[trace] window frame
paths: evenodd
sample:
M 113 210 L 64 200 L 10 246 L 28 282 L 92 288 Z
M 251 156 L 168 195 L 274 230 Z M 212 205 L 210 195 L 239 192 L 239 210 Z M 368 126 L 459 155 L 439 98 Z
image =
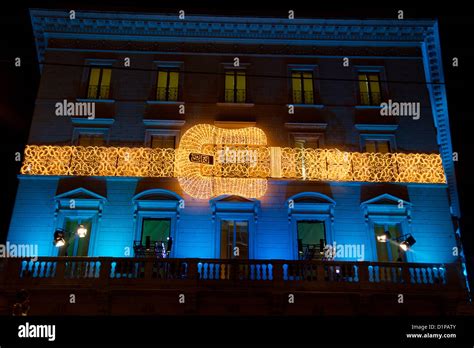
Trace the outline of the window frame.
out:
M 79 139 L 80 135 L 101 135 L 104 139 L 104 145 L 102 146 L 108 146 L 109 142 L 109 135 L 110 131 L 109 128 L 102 128 L 82 127 L 74 127 L 73 132 L 72 140 L 71 142 L 73 146 L 79 146 Z
M 393 153 L 397 152 L 396 140 L 396 136 L 393 134 L 370 134 L 362 133 L 364 134 L 360 134 L 360 151 L 362 152 L 366 152 L 366 142 L 369 141 L 385 141 L 389 143 L 389 153 Z
M 287 67 L 287 73 L 289 77 L 287 86 L 288 90 L 288 98 L 289 102 L 288 105 L 313 107 L 319 105 L 321 101 L 320 96 L 320 89 L 319 70 L 319 66 L 314 64 L 289 64 Z M 293 72 L 299 72 L 303 73 L 306 72 L 310 72 L 312 75 L 313 99 L 313 103 L 295 103 L 293 97 Z
M 381 108 L 380 104 L 386 100 L 390 99 L 386 73 L 384 66 L 375 66 L 357 65 L 353 66 L 355 78 L 354 86 L 356 103 L 355 104 L 356 108 Z M 359 82 L 359 74 L 364 73 L 369 74 L 379 74 L 380 97 L 380 103 L 378 104 L 362 104 L 361 93 Z

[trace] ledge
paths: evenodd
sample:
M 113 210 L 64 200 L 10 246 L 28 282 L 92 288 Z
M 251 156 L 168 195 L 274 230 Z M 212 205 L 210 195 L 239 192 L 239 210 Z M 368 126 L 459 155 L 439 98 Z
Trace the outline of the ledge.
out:
M 354 105 L 355 109 L 380 109 L 383 107 L 380 105 Z
M 76 98 L 76 101 L 81 102 L 86 102 L 103 103 L 114 103 L 117 101 L 114 99 L 96 99 L 80 98 Z
M 231 107 L 243 107 L 241 108 L 249 107 L 253 107 L 256 105 L 253 103 L 231 103 L 223 102 L 219 102 L 215 104 L 218 106 Z
M 115 119 L 111 118 L 96 118 L 90 119 L 86 117 L 73 117 L 72 116 L 71 121 L 74 125 L 101 125 L 108 126 L 112 125 L 115 121 Z
M 233 128 L 231 129 L 240 128 L 252 127 L 256 126 L 256 122 L 252 122 L 236 121 L 214 121 L 214 125 L 221 128 Z
M 326 130 L 327 126 L 327 123 L 315 123 L 291 122 L 287 122 L 283 125 L 288 129 L 307 130 L 315 130 L 322 131 Z
M 392 132 L 397 130 L 398 128 L 398 124 L 355 124 L 355 128 L 358 130 L 363 131 L 390 131 Z
M 146 103 L 150 105 L 162 105 L 160 104 L 169 105 L 181 105 L 185 104 L 184 101 L 167 101 L 151 100 L 147 100 Z
M 164 126 L 171 127 L 169 126 L 181 127 L 185 124 L 185 120 L 172 120 L 158 119 L 144 119 L 143 122 L 145 126 L 152 127 L 160 127 Z
M 292 106 L 296 108 L 313 108 L 320 109 L 324 108 L 325 105 L 321 104 L 294 104 L 288 103 L 290 104 L 286 104 L 287 107 Z

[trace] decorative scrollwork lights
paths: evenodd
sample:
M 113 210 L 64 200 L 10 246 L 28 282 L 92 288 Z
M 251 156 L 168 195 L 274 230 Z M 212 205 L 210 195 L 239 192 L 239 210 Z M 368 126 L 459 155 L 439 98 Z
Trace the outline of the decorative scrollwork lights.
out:
M 269 147 L 264 132 L 254 127 L 239 129 L 224 129 L 202 123 L 191 128 L 183 135 L 178 149 L 161 149 L 118 147 L 47 146 L 27 145 L 25 152 L 25 157 L 21 170 L 21 174 L 40 175 L 83 176 L 167 177 L 177 177 L 182 189 L 192 197 L 206 199 L 224 194 L 255 198 L 263 196 L 267 190 L 267 178 L 277 178 L 295 180 L 330 181 L 378 182 L 446 183 L 441 157 L 437 154 L 371 153 L 345 152 L 335 149 L 310 149 Z M 190 161 L 190 153 L 197 153 L 212 156 L 213 164 L 196 163 Z

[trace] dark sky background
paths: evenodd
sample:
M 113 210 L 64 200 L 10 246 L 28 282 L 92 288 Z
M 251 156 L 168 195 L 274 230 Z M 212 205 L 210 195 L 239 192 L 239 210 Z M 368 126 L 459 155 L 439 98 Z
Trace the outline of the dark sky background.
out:
M 289 9 L 294 10 L 297 18 L 395 18 L 399 9 L 404 10 L 406 19 L 417 18 L 438 19 L 439 23 L 445 75 L 447 87 L 451 131 L 454 151 L 459 152 L 459 161 L 456 165 L 456 171 L 461 204 L 461 231 L 465 250 L 468 255 L 471 274 L 474 269 L 473 256 L 473 223 L 471 211 L 470 194 L 474 185 L 474 167 L 469 163 L 474 159 L 472 155 L 474 140 L 474 116 L 472 100 L 474 76 L 474 51 L 472 43 L 474 16 L 463 16 L 472 10 L 457 2 L 445 7 L 431 4 L 425 8 L 415 8 L 399 3 L 399 7 L 383 8 L 345 7 L 338 0 L 332 8 L 315 1 L 291 1 L 284 4 L 277 2 L 256 5 L 256 2 L 231 1 L 208 2 L 198 1 L 186 3 L 178 1 L 169 2 L 159 1 L 118 1 L 72 2 L 42 1 L 22 2 L 17 0 L 18 8 L 2 9 L 0 16 L 0 120 L 1 124 L 0 171 L 3 177 L 0 199 L 0 243 L 4 243 L 9 225 L 18 182 L 16 177 L 21 164 L 15 161 L 15 152 L 22 152 L 27 139 L 39 80 L 39 73 L 28 8 L 44 8 L 104 10 L 175 13 L 182 8 L 188 14 L 198 14 L 272 16 L 286 18 Z M 15 68 L 13 63 L 16 56 L 22 57 L 23 64 L 21 68 Z M 453 68 L 450 64 L 453 57 L 459 57 L 459 68 Z

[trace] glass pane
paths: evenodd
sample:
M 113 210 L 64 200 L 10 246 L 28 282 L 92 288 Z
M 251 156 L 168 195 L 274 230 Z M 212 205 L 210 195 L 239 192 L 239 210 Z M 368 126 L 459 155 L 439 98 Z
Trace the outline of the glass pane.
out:
M 246 81 L 245 72 L 238 72 L 237 75 L 237 81 L 236 90 L 237 88 L 236 95 L 236 102 L 244 103 L 246 100 Z
M 307 244 L 312 245 L 320 245 L 321 240 L 325 240 L 325 227 L 324 222 L 318 221 L 300 221 L 297 225 L 297 229 L 298 239 L 302 240 L 303 245 Z
M 369 76 L 370 86 L 370 90 L 372 93 L 376 93 L 379 94 L 380 92 L 380 88 L 379 75 L 377 74 L 370 74 Z
M 359 83 L 359 88 L 361 93 L 368 93 L 368 84 L 367 75 L 365 74 L 359 74 L 359 79 L 358 77 Z
M 154 148 L 175 148 L 175 137 L 173 136 L 169 136 L 155 135 L 151 137 L 151 147 Z
M 97 98 L 98 93 L 99 89 L 99 85 L 98 87 L 99 82 L 101 69 L 97 68 L 91 68 L 90 73 L 89 79 L 88 92 L 87 97 L 92 99 Z
M 227 259 L 232 258 L 233 252 L 232 253 L 233 243 L 233 239 L 234 221 L 222 220 L 221 225 L 221 230 L 220 253 L 220 257 L 223 259 Z
M 389 143 L 388 141 L 377 141 L 378 152 L 382 153 L 386 153 L 390 152 L 390 148 Z
M 390 261 L 389 256 L 388 249 L 391 242 L 389 241 L 386 243 L 377 241 L 377 236 L 383 235 L 385 233 L 385 229 L 384 225 L 379 224 L 375 224 L 374 227 L 377 256 L 377 260 L 380 262 L 388 262 Z M 394 237 L 392 234 L 392 238 Z
M 305 104 L 312 104 L 314 100 L 313 83 L 313 74 L 310 72 L 306 72 L 302 74 L 304 79 L 303 81 L 304 91 L 304 100 Z
M 401 262 L 405 261 L 405 253 L 402 252 L 399 247 L 398 243 L 393 242 L 389 245 L 391 257 L 391 261 L 395 262 L 397 261 Z M 393 239 L 398 239 L 401 235 L 401 227 L 400 223 L 395 225 L 391 225 L 387 227 Z
M 171 71 L 169 74 L 169 87 L 172 88 L 176 88 L 178 87 L 179 77 L 179 72 L 175 71 Z
M 292 81 L 293 101 L 294 103 L 301 104 L 302 102 L 302 92 L 301 73 L 299 72 L 293 72 L 292 75 Z
M 142 245 L 146 243 L 147 236 L 150 237 L 151 246 L 153 246 L 155 242 L 161 242 L 166 243 L 167 239 L 170 235 L 171 222 L 170 219 L 143 219 L 142 235 L 142 239 L 141 237 Z
M 228 102 L 234 102 L 234 72 L 232 71 L 228 71 L 227 73 L 226 71 L 225 82 L 225 101 Z
M 376 141 L 366 140 L 365 144 L 365 148 L 366 152 L 376 152 L 376 149 L 375 142 Z
M 111 73 L 111 69 L 102 69 L 102 76 L 101 81 L 99 98 L 102 99 L 106 99 L 109 97 L 110 85 Z
M 87 256 L 88 252 L 90 237 L 92 224 L 91 220 L 81 220 L 80 223 L 84 225 L 84 226 L 87 230 L 87 235 L 83 238 L 76 237 L 77 245 L 76 256 Z M 77 225 L 76 227 L 76 232 L 77 230 Z
M 158 74 L 158 79 L 157 86 L 159 87 L 166 88 L 167 86 L 168 72 L 166 71 L 159 71 Z
M 249 257 L 248 233 L 248 222 L 246 221 L 236 221 L 235 224 L 235 246 L 239 248 L 239 256 L 236 256 L 236 258 L 243 259 L 248 259 Z

